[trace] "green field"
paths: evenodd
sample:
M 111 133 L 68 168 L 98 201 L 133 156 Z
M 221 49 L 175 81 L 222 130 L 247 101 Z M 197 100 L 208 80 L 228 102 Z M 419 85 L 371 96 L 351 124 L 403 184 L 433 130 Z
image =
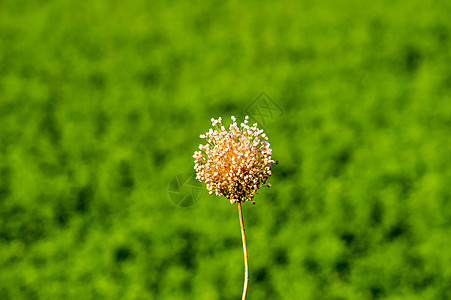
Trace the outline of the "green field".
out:
M 69 1 L 26 1 L 0 0 L 0 299 L 240 299 L 243 285 L 243 258 L 237 207 L 224 198 L 208 194 L 203 183 L 200 198 L 190 207 L 178 207 L 170 197 L 178 174 L 194 173 L 192 155 L 202 141 L 199 136 L 211 127 L 210 119 L 221 117 L 228 126 L 232 114 L 241 122 L 246 114 L 256 121 L 269 112 L 275 113 L 262 119 L 273 150 L 273 158 L 281 162 L 273 168 L 272 187 L 263 189 L 255 198 L 256 205 L 243 204 L 250 265 L 249 299 L 345 300 L 350 299 L 451 299 L 451 21 L 451 2 L 447 1 L 304 1 Z M 253 100 L 264 91 L 267 102 L 281 109 L 270 111 Z M 184 185 L 180 194 L 190 193 L 191 187 Z

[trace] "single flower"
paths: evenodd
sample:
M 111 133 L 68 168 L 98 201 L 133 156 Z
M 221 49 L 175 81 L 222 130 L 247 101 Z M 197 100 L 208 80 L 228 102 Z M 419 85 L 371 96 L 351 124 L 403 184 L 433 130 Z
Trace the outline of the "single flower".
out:
M 239 128 L 233 115 L 232 122 L 227 131 L 222 123 L 222 119 L 211 119 L 213 128 L 199 137 L 206 140 L 206 144 L 199 144 L 199 150 L 194 153 L 196 177 L 201 182 L 205 181 L 210 194 L 214 193 L 219 196 L 224 196 L 229 199 L 232 204 L 237 202 L 240 222 L 244 259 L 244 284 L 242 300 L 246 300 L 249 273 L 247 249 L 241 202 L 249 200 L 254 204 L 253 198 L 258 189 L 264 186 L 271 186 L 267 181 L 271 173 L 272 165 L 278 162 L 271 159 L 272 150 L 267 136 L 258 128 L 256 122 L 252 127 L 248 125 L 248 115 Z
M 224 196 L 229 199 L 232 204 L 236 202 L 252 201 L 257 190 L 264 186 L 271 186 L 266 182 L 271 174 L 272 165 L 277 162 L 271 159 L 272 150 L 267 136 L 262 130 L 257 128 L 257 122 L 251 126 L 248 125 L 249 116 L 246 116 L 244 121 L 239 128 L 236 122 L 236 118 L 232 116 L 232 122 L 227 130 L 222 123 L 222 119 L 211 119 L 213 128 L 204 134 L 200 135 L 200 138 L 205 139 L 206 143 L 199 145 L 199 150 L 194 153 L 195 164 L 194 168 L 197 173 L 197 179 L 202 182 L 206 182 L 207 188 L 210 194 L 214 193 L 219 196 Z

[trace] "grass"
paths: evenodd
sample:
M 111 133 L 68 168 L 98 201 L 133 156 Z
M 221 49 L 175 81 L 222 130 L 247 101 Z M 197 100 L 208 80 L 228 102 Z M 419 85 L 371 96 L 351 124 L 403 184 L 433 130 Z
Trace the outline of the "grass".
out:
M 293 2 L 228 1 L 217 3 L 91 1 L 84 3 L 73 1 L 5 1 L 0 2 L 0 299 L 237 299 L 241 296 L 242 256 L 235 211 L 226 200 L 203 193 L 196 206 L 181 209 L 169 201 L 168 186 L 174 175 L 193 171 L 192 154 L 199 143 L 198 134 L 209 128 L 209 118 L 234 115 L 242 120 L 247 106 L 264 90 L 283 111 L 283 115 L 269 120 L 265 127 L 278 165 L 271 178 L 272 188 L 256 196 L 257 206 L 245 205 L 248 250 L 252 255 L 248 299 L 292 299 L 301 295 L 305 299 L 451 299 L 450 207 L 451 98 L 450 7 L 445 1 L 381 1 L 365 5 L 357 1 Z

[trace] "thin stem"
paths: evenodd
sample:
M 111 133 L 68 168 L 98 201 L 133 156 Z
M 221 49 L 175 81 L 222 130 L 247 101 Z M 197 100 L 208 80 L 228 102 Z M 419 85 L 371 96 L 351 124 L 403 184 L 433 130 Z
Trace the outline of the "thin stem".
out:
M 246 242 L 244 224 L 242 211 L 241 202 L 238 202 L 238 206 L 239 216 L 240 220 L 241 232 L 243 247 L 244 260 L 245 268 L 245 274 L 243 291 L 242 300 L 246 299 L 248 283 L 248 276 L 249 272 L 248 265 L 248 259 Z

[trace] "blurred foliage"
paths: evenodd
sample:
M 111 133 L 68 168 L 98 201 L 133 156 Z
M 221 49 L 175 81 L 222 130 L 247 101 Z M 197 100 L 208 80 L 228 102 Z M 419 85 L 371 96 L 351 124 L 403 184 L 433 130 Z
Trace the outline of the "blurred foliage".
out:
M 199 202 L 191 208 L 179 208 L 168 199 L 168 184 L 175 175 L 193 171 L 193 154 L 212 117 L 244 116 L 246 108 L 263 89 L 283 110 L 283 115 L 270 119 L 265 127 L 273 148 L 273 157 L 281 162 L 274 169 L 271 189 L 265 189 L 256 198 L 257 205 L 244 205 L 250 263 L 249 299 L 451 299 L 451 22 L 451 3 L 446 1 L 297 1 L 194 1 L 24 1 L 1 0 L 0 9 L 0 299 L 239 299 L 242 292 L 243 262 L 237 209 L 225 199 L 203 193 Z

